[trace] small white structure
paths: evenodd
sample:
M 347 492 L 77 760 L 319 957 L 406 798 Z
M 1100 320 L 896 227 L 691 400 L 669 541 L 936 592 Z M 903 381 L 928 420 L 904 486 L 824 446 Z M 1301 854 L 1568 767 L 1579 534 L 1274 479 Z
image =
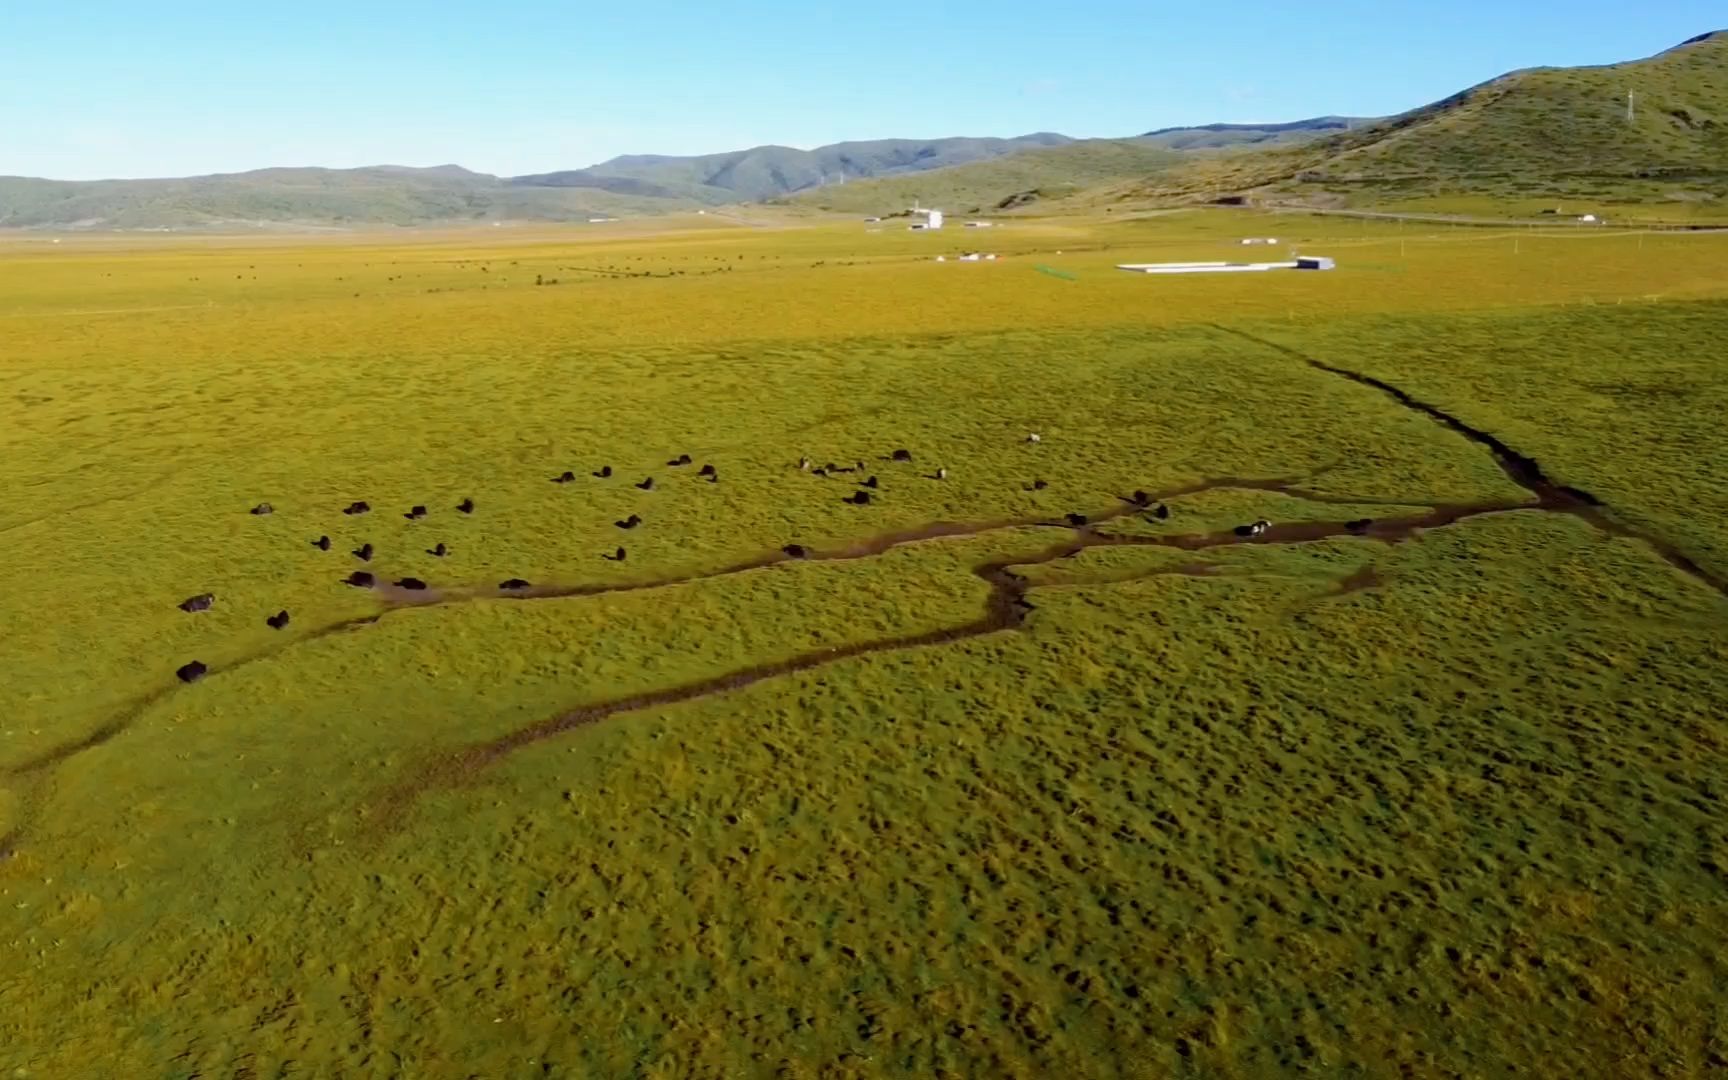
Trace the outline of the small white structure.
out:
M 863 219 L 867 223 L 879 223 L 882 219 L 878 216 L 870 216 Z
M 603 223 L 612 221 L 612 218 L 603 216 L 597 216 L 588 218 L 588 223 Z
M 1118 264 L 1117 268 L 1125 271 L 1150 274 L 1183 274 L 1261 272 L 1279 270 L 1335 270 L 1335 261 L 1330 257 L 1305 256 L 1291 261 L 1250 263 L 1212 262 L 1192 262 L 1133 264 Z
M 923 223 L 910 225 L 911 229 L 916 231 L 939 230 L 943 228 L 944 220 L 944 213 L 939 210 L 914 207 L 909 212 L 915 215 L 921 215 L 926 219 Z
M 984 221 L 969 221 L 964 223 L 964 228 L 988 228 L 994 226 L 994 222 Z
M 1588 213 L 1579 217 L 1578 220 L 1581 223 L 1589 223 L 1594 224 L 1599 222 L 1597 215 Z
M 1245 246 L 1260 245 L 1275 245 L 1279 242 L 1277 238 L 1245 238 L 1241 240 L 1241 245 Z

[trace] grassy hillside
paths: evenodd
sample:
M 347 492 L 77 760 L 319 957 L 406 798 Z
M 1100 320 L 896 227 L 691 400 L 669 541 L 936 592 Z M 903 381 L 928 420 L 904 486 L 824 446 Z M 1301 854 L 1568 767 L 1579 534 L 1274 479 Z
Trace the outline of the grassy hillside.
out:
M 1600 67 L 1533 69 L 1511 73 L 1403 115 L 1291 149 L 1196 162 L 1136 187 L 1134 195 L 1207 196 L 1240 191 L 1340 202 L 1467 193 L 1512 198 L 1531 194 L 1642 198 L 1712 199 L 1728 195 L 1728 34 L 1703 35 L 1648 59 Z M 1627 91 L 1636 95 L 1635 116 L 1627 118 Z
M 635 155 L 616 158 L 591 168 L 516 178 L 513 183 L 521 186 L 590 187 L 635 194 L 692 199 L 715 204 L 759 200 L 845 181 L 925 171 L 995 158 L 1029 149 L 1064 145 L 1072 140 L 1055 133 L 1037 133 L 1013 138 L 952 138 L 929 140 L 896 139 L 837 143 L 807 151 L 781 146 L 764 146 L 727 153 L 686 157 Z
M 578 220 L 592 214 L 676 210 L 692 204 L 680 199 L 644 199 L 601 190 L 524 188 L 453 166 L 419 170 L 388 166 L 345 170 L 311 168 L 275 169 L 178 179 L 110 180 L 80 182 L 0 176 L 0 228 L 65 227 L 120 229 L 254 225 L 269 223 L 338 226 L 361 224 L 414 225 L 507 219 Z
M 1373 118 L 1325 116 L 1283 123 L 1243 124 L 1219 123 L 1188 127 L 1173 127 L 1154 130 L 1139 137 L 1141 141 L 1172 150 L 1208 150 L 1235 149 L 1252 146 L 1293 145 L 1376 122 Z
M 795 203 L 824 209 L 865 213 L 895 212 L 916 199 L 959 212 L 992 211 L 1065 197 L 1090 187 L 1142 176 L 1183 160 L 1180 153 L 1137 140 L 1085 140 L 1050 149 L 1029 151 L 1002 158 L 911 175 L 823 188 L 796 196 Z

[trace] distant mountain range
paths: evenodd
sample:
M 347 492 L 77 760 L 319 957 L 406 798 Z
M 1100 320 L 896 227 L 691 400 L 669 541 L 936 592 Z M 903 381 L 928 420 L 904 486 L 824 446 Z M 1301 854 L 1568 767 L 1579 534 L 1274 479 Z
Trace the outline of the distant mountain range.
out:
M 1175 150 L 1220 149 L 1304 142 L 1332 133 L 1374 122 L 1375 118 L 1326 116 L 1283 123 L 1261 124 L 1216 123 L 1201 126 L 1164 128 L 1145 133 L 1139 139 L 1166 148 Z
M 591 216 L 662 213 L 730 203 L 751 202 L 828 184 L 956 166 L 1074 142 L 1059 133 L 1037 133 L 1013 138 L 956 138 L 835 143 L 808 151 L 773 145 L 721 154 L 684 157 L 641 155 L 621 157 L 584 169 L 510 178 L 481 174 L 453 165 L 424 168 L 381 166 L 355 169 L 279 168 L 178 179 L 66 181 L 0 176 L 0 227 L 113 229 L 403 226 L 495 220 L 579 221 Z
M 76 182 L 0 177 L 0 227 L 104 229 L 330 227 L 467 222 L 504 219 L 579 220 L 592 215 L 663 212 L 665 200 L 632 198 L 598 190 L 518 188 L 505 181 L 450 165 L 423 169 L 381 166 L 361 169 L 280 168 L 180 179 L 111 180 Z
M 1146 177 L 1173 168 L 1200 152 L 1221 153 L 1262 147 L 1295 145 L 1375 121 L 1362 118 L 1327 116 L 1284 123 L 1228 124 L 1165 128 L 1127 139 L 1066 140 L 1060 145 L 1024 151 L 966 165 L 889 176 L 844 186 L 828 185 L 795 193 L 789 201 L 829 210 L 872 212 L 905 205 L 916 199 L 965 212 L 987 212 L 1022 208 L 1072 197 L 1087 189 Z
M 503 179 L 458 167 L 284 168 L 179 179 L 67 181 L 0 176 L 0 228 L 160 229 L 313 228 L 472 223 L 505 220 L 579 221 L 587 217 L 664 213 L 739 202 L 784 201 L 808 207 L 880 213 L 901 208 L 914 197 L 960 210 L 1010 210 L 1083 195 L 1096 201 L 1188 201 L 1211 198 L 1358 201 L 1463 192 L 1501 197 L 1612 191 L 1623 197 L 1728 198 L 1728 32 L 1705 33 L 1649 59 L 1601 67 L 1539 68 L 1513 72 L 1401 115 L 1380 119 L 1328 116 L 1283 123 L 1164 128 L 1123 140 L 1077 140 L 1047 131 L 1017 137 L 847 142 L 805 150 L 776 146 L 690 157 L 630 155 L 581 169 Z
M 1075 141 L 1061 134 L 1044 132 L 1009 138 L 949 138 L 930 140 L 896 139 L 837 143 L 806 151 L 782 146 L 764 146 L 734 152 L 688 157 L 648 155 L 623 156 L 589 168 L 513 178 L 511 185 L 533 187 L 585 187 L 629 195 L 686 200 L 714 204 L 761 200 L 828 184 L 930 170 L 996 158 L 1029 149 L 1059 146 Z

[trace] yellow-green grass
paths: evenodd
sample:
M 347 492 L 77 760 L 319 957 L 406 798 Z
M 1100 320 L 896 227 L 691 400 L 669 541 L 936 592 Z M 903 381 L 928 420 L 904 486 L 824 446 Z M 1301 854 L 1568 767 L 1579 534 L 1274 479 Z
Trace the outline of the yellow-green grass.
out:
M 1437 214 L 1514 219 L 1521 221 L 1537 220 L 1550 214 L 1561 224 L 1574 223 L 1583 215 L 1594 215 L 1611 226 L 1647 224 L 1657 225 L 1722 227 L 1728 224 L 1728 200 L 1670 185 L 1651 184 L 1642 186 L 1619 185 L 1599 193 L 1570 196 L 1531 196 L 1513 200 L 1483 195 L 1439 195 L 1428 197 L 1378 200 L 1373 207 L 1376 212 Z
M 1235 488 L 1169 497 L 1167 522 L 1127 516 L 1099 528 L 1124 537 L 1213 532 L 1253 518 L 1330 521 L 1526 497 L 1482 448 L 1370 388 L 1316 370 L 1254 337 L 1384 379 L 1504 440 L 1720 576 L 1728 571 L 1714 353 L 1728 328 L 1728 243 L 1708 236 L 1581 238 L 1198 213 L 1119 223 L 1077 220 L 937 237 L 843 227 L 252 244 L 10 245 L 0 249 L 0 567 L 0 835 L 19 829 L 0 875 L 0 1067 L 27 1075 L 1266 1075 L 1309 1070 L 1704 1074 L 1725 1050 L 1715 1003 L 1722 918 L 1728 600 L 1639 543 L 1548 512 L 1487 515 L 1401 541 L 1104 548 L 1021 567 L 1033 606 L 1022 629 L 820 663 L 723 693 L 626 712 L 491 756 L 462 753 L 569 711 L 803 657 L 967 626 L 986 610 L 979 563 L 1040 559 L 1069 532 L 1027 525 L 1221 477 L 1292 481 L 1294 494 Z M 397 608 L 338 582 L 370 539 L 377 573 L 450 585 L 692 582 L 610 595 Z M 1115 261 L 1237 256 L 1238 235 L 1269 233 L 1341 260 L 1338 272 L 1151 279 L 1113 271 Z M 935 521 L 1001 526 L 855 558 L 719 573 L 796 541 L 820 552 Z M 877 474 L 873 505 L 843 505 L 855 479 L 801 474 L 803 454 Z M 996 264 L 933 264 L 972 243 L 1008 256 Z M 197 656 L 217 673 L 181 688 L 172 670 Z M 191 616 L 173 605 L 208 589 L 216 608 Z

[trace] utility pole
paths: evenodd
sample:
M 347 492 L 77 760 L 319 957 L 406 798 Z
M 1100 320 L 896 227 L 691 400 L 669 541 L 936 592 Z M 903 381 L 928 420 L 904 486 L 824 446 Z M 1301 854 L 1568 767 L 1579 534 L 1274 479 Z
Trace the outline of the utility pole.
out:
M 1635 121 L 1635 92 L 1629 90 L 1627 96 L 1627 121 L 1630 126 Z

